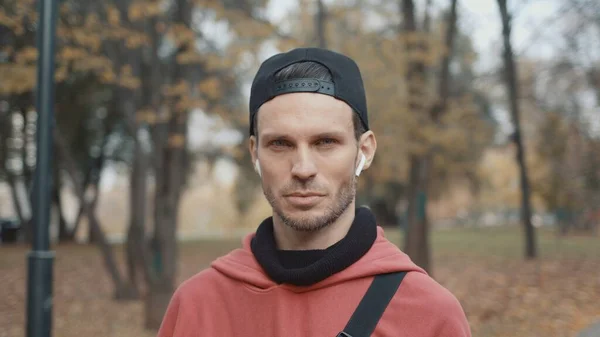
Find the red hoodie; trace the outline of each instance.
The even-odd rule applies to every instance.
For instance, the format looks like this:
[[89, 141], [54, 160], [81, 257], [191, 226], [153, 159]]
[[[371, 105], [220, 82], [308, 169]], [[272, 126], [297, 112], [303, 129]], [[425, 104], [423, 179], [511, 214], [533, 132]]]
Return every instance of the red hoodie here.
[[386, 239], [382, 228], [378, 227], [377, 238], [370, 250], [356, 262], [344, 270], [310, 286], [297, 286], [274, 283], [264, 272], [252, 254], [250, 244], [253, 233], [244, 238], [242, 247], [214, 261], [211, 266], [183, 283], [176, 291], [172, 298], [159, 331], [158, 337], [189, 337], [196, 336], [219, 337], [335, 337], [345, 326], [376, 274], [400, 271], [409, 271], [380, 320], [372, 336], [381, 337], [471, 337], [470, 328], [460, 304], [454, 296], [430, 277], [393, 244]]

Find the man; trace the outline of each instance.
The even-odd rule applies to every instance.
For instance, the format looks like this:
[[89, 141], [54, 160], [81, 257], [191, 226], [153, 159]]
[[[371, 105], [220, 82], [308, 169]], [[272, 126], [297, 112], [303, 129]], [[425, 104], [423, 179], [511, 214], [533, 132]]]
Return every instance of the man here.
[[[394, 245], [386, 240], [372, 213], [368, 209], [355, 207], [356, 182], [360, 172], [371, 165], [377, 145], [374, 133], [369, 130], [366, 99], [360, 72], [354, 61], [343, 55], [323, 49], [301, 48], [271, 57], [262, 64], [252, 84], [250, 102], [250, 150], [257, 173], [261, 176], [263, 191], [273, 210], [273, 215], [262, 222], [256, 232], [244, 238], [242, 247], [214, 261], [210, 267], [183, 283], [174, 294], [159, 332], [160, 337], [208, 336], [215, 337], [250, 336], [277, 337], [330, 337], [339, 336], [366, 337], [370, 335], [384, 337], [470, 337], [470, 329], [461, 306], [454, 296], [431, 278]], [[359, 336], [345, 330], [364, 296], [381, 306], [381, 316], [365, 309], [352, 320], [355, 326], [373, 321], [372, 330]], [[387, 289], [390, 297], [385, 301], [365, 296], [376, 275], [402, 275], [400, 286], [373, 286], [374, 293]]]

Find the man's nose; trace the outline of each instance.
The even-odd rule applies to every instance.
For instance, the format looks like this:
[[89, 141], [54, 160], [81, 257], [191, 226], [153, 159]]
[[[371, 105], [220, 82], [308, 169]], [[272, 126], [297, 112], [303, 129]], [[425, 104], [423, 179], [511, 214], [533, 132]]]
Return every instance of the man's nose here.
[[317, 173], [317, 167], [311, 155], [310, 151], [301, 149], [298, 149], [297, 155], [294, 163], [292, 169], [292, 175], [298, 179], [303, 180], [307, 180], [314, 177]]

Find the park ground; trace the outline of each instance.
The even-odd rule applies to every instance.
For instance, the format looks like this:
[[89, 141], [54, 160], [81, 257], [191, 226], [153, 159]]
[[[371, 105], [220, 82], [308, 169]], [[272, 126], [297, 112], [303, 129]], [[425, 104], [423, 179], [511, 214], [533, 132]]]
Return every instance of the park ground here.
[[[600, 319], [600, 236], [572, 235], [560, 238], [550, 230], [540, 230], [538, 238], [540, 258], [532, 261], [523, 260], [523, 240], [519, 228], [438, 229], [432, 233], [433, 261], [433, 277], [457, 296], [466, 311], [474, 336], [481, 337], [517, 336], [538, 337], [576, 337], [582, 329]], [[97, 337], [130, 336], [151, 337], [157, 333], [143, 330], [143, 305], [141, 301], [121, 303], [111, 300], [111, 283], [105, 271], [97, 247], [71, 244], [53, 247], [56, 252], [54, 294], [54, 336], [65, 337], [92, 336]], [[24, 337], [25, 318], [26, 258], [29, 246], [0, 247], [0, 337]], [[199, 241], [182, 243], [179, 270], [179, 282], [206, 267], [211, 260], [240, 245], [240, 239], [217, 241]], [[385, 234], [395, 243], [401, 242], [400, 233], [388, 229]], [[121, 247], [115, 247], [119, 256], [123, 255]]]

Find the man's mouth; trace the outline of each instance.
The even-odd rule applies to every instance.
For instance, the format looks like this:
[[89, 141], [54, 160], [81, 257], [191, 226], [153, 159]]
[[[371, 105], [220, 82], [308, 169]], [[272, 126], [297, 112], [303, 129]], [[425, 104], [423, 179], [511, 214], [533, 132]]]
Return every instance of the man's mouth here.
[[321, 193], [311, 192], [294, 192], [296, 193], [287, 194], [285, 197], [289, 203], [296, 207], [305, 208], [309, 208], [317, 204], [325, 195]]
[[314, 192], [296, 192], [286, 195], [288, 197], [318, 197], [323, 196], [325, 195], [320, 193]]

